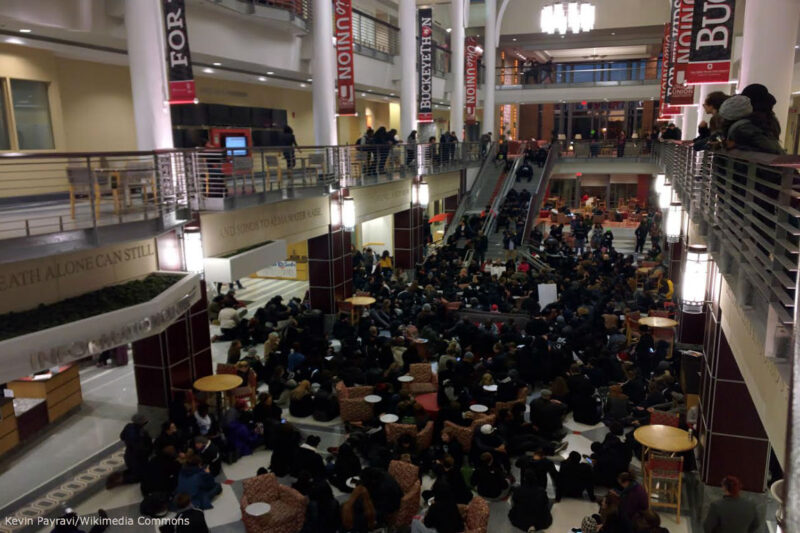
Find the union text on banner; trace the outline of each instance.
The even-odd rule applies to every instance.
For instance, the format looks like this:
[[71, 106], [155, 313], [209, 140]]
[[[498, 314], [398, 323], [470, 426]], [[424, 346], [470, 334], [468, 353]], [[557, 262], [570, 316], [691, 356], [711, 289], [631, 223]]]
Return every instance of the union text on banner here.
[[667, 88], [667, 104], [674, 106], [685, 106], [694, 105], [694, 88], [685, 84], [685, 76], [689, 58], [689, 49], [691, 41], [691, 24], [694, 0], [671, 0], [672, 7], [671, 14], [670, 37], [670, 59], [669, 78]]
[[433, 108], [432, 101], [433, 50], [433, 39], [432, 8], [422, 8], [418, 10], [419, 34], [419, 54], [418, 109], [418, 122], [433, 122], [432, 110]]
[[730, 73], [730, 62], [732, 50], [735, 0], [694, 0], [694, 5], [692, 23], [692, 33], [688, 68], [686, 74], [687, 82], [691, 84], [710, 83], [724, 83], [729, 81]]
[[669, 106], [666, 101], [667, 89], [669, 81], [669, 46], [670, 24], [665, 24], [664, 34], [662, 44], [662, 57], [660, 94], [659, 107], [659, 120], [664, 120], [671, 116], [676, 115], [680, 113], [680, 108]]
[[352, 28], [352, 0], [334, 0], [335, 33], [336, 41], [337, 89], [337, 108], [340, 115], [356, 115]]
[[195, 84], [193, 77], [188, 39], [188, 33], [186, 25], [186, 17], [184, 0], [163, 0], [163, 9], [166, 50], [166, 58], [169, 87], [169, 103], [192, 103], [195, 98]]
[[477, 96], [478, 68], [478, 59], [480, 55], [478, 45], [478, 41], [473, 37], [467, 37], [465, 44], [465, 124], [474, 124], [476, 120]]

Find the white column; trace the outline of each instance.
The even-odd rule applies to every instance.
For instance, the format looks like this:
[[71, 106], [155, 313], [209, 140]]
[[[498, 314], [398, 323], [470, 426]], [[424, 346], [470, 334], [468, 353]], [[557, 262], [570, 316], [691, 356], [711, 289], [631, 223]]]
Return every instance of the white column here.
[[172, 128], [166, 83], [166, 64], [165, 41], [160, 0], [138, 0], [124, 2], [128, 53], [138, 150], [168, 149], [173, 147]]
[[495, 142], [500, 136], [495, 131], [495, 114], [496, 58], [496, 46], [497, 42], [496, 33], [496, 19], [497, 15], [496, 4], [496, 0], [485, 0], [485, 8], [486, 12], [485, 19], [484, 59], [485, 73], [484, 96], [483, 116], [482, 133], [488, 132], [492, 132], [492, 138]]
[[777, 100], [774, 111], [782, 127], [782, 143], [785, 138], [788, 112], [790, 104], [795, 52], [794, 45], [797, 39], [798, 27], [800, 20], [800, 3], [796, 0], [772, 0], [768, 2], [749, 1], [745, 3], [741, 67], [738, 80], [740, 90], [753, 83], [759, 83], [765, 86]]
[[328, 0], [313, 0], [313, 7], [314, 20], [313, 29], [313, 43], [314, 57], [312, 73], [313, 82], [312, 91], [314, 134], [315, 144], [323, 146], [338, 145], [335, 105], [335, 61], [333, 43], [333, 21], [332, 2]]
[[462, 139], [464, 124], [464, 106], [465, 96], [464, 73], [465, 54], [464, 15], [464, 0], [451, 0], [451, 30], [450, 39], [452, 52], [451, 57], [452, 88], [450, 117], [451, 131], [455, 132], [458, 138]]
[[697, 135], [698, 126], [699, 122], [698, 103], [700, 95], [700, 91], [698, 87], [695, 87], [694, 98], [695, 105], [683, 108], [684, 110], [684, 128], [682, 132], [682, 140], [693, 140]]
[[[401, 129], [400, 136], [405, 140], [411, 131], [417, 129], [417, 43], [416, 39], [417, 33], [416, 6], [415, 0], [399, 0], [400, 53], [401, 59]], [[418, 138], [419, 142], [428, 141]]]

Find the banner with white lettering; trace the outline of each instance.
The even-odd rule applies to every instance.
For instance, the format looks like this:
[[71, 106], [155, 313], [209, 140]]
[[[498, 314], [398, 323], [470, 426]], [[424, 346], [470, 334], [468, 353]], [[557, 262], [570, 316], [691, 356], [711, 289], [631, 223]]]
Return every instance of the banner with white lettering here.
[[694, 0], [689, 63], [686, 75], [687, 83], [693, 84], [710, 83], [724, 83], [729, 81], [732, 48], [735, 5], [735, 0]]
[[352, 28], [352, 0], [334, 0], [337, 77], [337, 106], [339, 115], [356, 115], [355, 97], [354, 66]]
[[187, 31], [185, 5], [184, 0], [163, 0], [163, 9], [166, 50], [166, 57], [169, 88], [169, 100], [171, 104], [193, 103], [195, 98], [195, 83], [193, 77]]
[[669, 57], [670, 53], [669, 48], [670, 24], [665, 24], [664, 33], [662, 44], [662, 56], [661, 75], [660, 79], [661, 83], [660, 90], [659, 109], [658, 120], [666, 120], [670, 117], [681, 113], [679, 108], [667, 105], [666, 98], [667, 92], [667, 88], [669, 81]]
[[685, 76], [688, 65], [691, 40], [692, 17], [694, 0], [671, 0], [670, 48], [670, 61], [669, 78], [667, 88], [667, 104], [674, 106], [687, 106], [694, 105], [694, 88], [686, 84]]
[[465, 124], [475, 124], [476, 120], [478, 81], [478, 62], [480, 55], [480, 50], [477, 39], [468, 36], [465, 40]]
[[419, 61], [418, 96], [418, 122], [433, 122], [432, 110], [433, 108], [432, 99], [433, 53], [433, 33], [432, 12], [432, 8], [420, 8], [418, 12], [419, 34], [419, 50], [418, 57]]

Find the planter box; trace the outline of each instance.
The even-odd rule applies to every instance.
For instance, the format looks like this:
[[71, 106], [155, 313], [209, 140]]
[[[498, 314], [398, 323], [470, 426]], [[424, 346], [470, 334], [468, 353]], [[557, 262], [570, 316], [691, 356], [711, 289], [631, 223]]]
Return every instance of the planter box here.
[[273, 265], [286, 259], [287, 253], [286, 240], [276, 240], [229, 257], [217, 257], [204, 259], [205, 281], [212, 283], [230, 283], [247, 276], [259, 270]]
[[[54, 327], [0, 341], [0, 351], [3, 363], [0, 367], [0, 382], [9, 382], [35, 372], [77, 360], [124, 344], [160, 333], [201, 298], [200, 275], [187, 273], [183, 278], [149, 301]], [[177, 274], [172, 271], [164, 274]]]

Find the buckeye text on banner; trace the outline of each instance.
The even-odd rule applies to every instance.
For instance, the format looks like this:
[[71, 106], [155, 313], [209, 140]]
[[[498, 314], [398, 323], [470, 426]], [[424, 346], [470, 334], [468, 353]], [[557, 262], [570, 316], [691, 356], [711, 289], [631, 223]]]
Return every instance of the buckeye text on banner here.
[[169, 104], [184, 104], [193, 103], [196, 95], [195, 84], [193, 77], [187, 31], [185, 5], [184, 0], [163, 0], [163, 10], [166, 52], [166, 59], [169, 90]]
[[694, 105], [694, 88], [686, 84], [686, 71], [688, 66], [691, 37], [692, 19], [694, 0], [671, 0], [670, 51], [670, 79], [667, 86], [667, 103], [672, 106], [689, 106]]
[[418, 122], [433, 122], [432, 110], [433, 108], [432, 99], [433, 53], [433, 33], [432, 12], [432, 8], [420, 8], [418, 12], [419, 34], [418, 49], [419, 67], [418, 90]]
[[667, 105], [666, 101], [667, 89], [669, 82], [669, 46], [670, 24], [665, 24], [664, 33], [662, 44], [662, 59], [660, 85], [660, 89], [659, 112], [658, 116], [659, 120], [665, 120], [674, 115], [680, 114], [680, 108]]
[[352, 27], [352, 0], [334, 0], [334, 12], [336, 48], [337, 84], [337, 109], [339, 115], [356, 115], [355, 96], [354, 67]]
[[476, 120], [478, 72], [478, 59], [480, 55], [478, 41], [473, 37], [466, 37], [465, 42], [465, 120], [466, 124], [474, 124]]
[[691, 84], [714, 83], [724, 83], [729, 81], [733, 36], [733, 31], [735, 8], [735, 0], [694, 0], [691, 43], [688, 68], [686, 74], [687, 82]]

